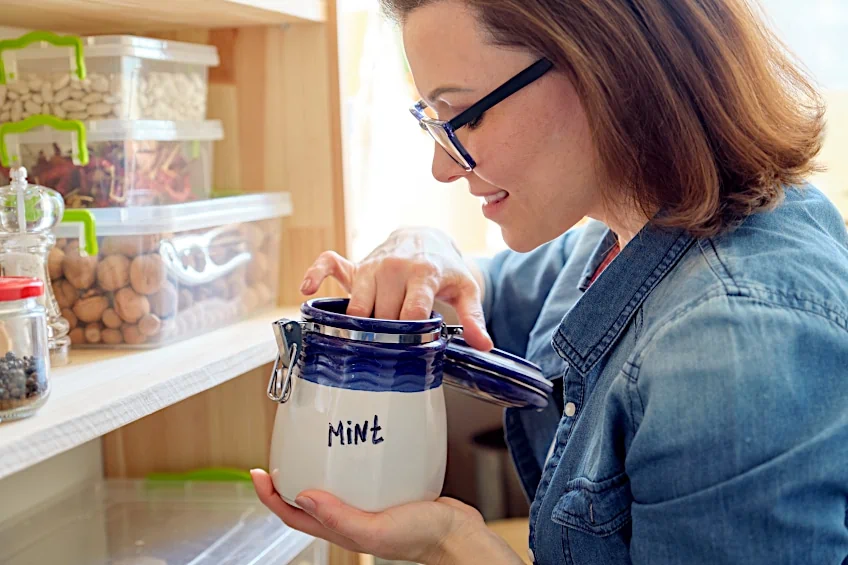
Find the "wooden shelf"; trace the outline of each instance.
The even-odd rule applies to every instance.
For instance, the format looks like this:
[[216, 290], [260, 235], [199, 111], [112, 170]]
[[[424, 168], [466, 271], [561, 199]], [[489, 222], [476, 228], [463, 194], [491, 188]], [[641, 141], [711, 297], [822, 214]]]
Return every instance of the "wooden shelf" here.
[[327, 12], [326, 0], [0, 0], [0, 12], [5, 26], [89, 34], [108, 34], [171, 30], [191, 28], [214, 28], [281, 24], [325, 21]]
[[[297, 309], [279, 309], [201, 336], [159, 349], [136, 351], [79, 350], [72, 353], [70, 365], [52, 370], [50, 376], [52, 389], [50, 398], [37, 414], [26, 419], [0, 424], [0, 479], [107, 433], [127, 424], [273, 361], [277, 351], [271, 323], [281, 317], [300, 318]], [[255, 390], [258, 398], [264, 396], [264, 390]]]

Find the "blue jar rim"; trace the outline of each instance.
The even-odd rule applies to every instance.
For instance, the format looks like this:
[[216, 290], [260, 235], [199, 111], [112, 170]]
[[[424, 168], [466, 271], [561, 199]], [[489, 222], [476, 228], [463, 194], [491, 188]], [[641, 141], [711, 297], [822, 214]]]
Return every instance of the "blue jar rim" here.
[[415, 334], [428, 333], [440, 330], [443, 325], [443, 318], [436, 312], [431, 312], [431, 318], [423, 320], [397, 320], [351, 316], [345, 313], [349, 302], [348, 298], [315, 298], [304, 302], [301, 306], [301, 313], [304, 321], [313, 321], [317, 323], [342, 329], [394, 334]]

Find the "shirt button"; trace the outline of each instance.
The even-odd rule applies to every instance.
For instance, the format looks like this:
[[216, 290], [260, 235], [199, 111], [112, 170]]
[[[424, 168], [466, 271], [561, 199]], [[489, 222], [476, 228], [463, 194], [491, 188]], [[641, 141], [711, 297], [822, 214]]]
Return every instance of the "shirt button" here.
[[530, 562], [534, 564], [536, 563], [534, 553], [532, 549], [528, 549], [528, 556], [530, 560]]
[[576, 406], [573, 402], [569, 402], [565, 405], [564, 410], [564, 412], [567, 417], [572, 417], [575, 415], [576, 411]]

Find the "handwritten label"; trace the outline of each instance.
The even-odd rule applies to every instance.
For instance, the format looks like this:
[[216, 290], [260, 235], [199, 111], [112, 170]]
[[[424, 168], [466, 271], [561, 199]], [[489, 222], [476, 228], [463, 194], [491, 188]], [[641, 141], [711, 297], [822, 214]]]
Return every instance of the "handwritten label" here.
[[362, 423], [353, 423], [350, 419], [345, 423], [341, 419], [335, 427], [332, 421], [329, 425], [328, 438], [328, 447], [333, 447], [335, 437], [338, 445], [356, 445], [369, 443], [369, 430], [370, 432], [370, 443], [375, 445], [381, 443], [385, 440], [380, 434], [382, 428], [379, 424], [377, 415], [374, 415], [373, 424], [367, 420]]

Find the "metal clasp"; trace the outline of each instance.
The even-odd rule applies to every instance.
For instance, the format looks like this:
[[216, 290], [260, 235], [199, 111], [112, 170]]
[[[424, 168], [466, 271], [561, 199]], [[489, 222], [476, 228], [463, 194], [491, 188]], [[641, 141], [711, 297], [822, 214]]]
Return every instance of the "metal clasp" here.
[[[302, 345], [302, 335], [303, 329], [300, 322], [287, 319], [281, 319], [273, 323], [278, 347], [278, 353], [271, 374], [267, 394], [270, 399], [281, 404], [289, 401], [293, 388], [292, 376]], [[283, 368], [286, 368], [285, 377], [280, 390], [280, 374]]]
[[451, 325], [443, 324], [441, 331], [442, 335], [449, 343], [453, 337], [462, 337], [464, 330], [463, 326], [459, 325]]

